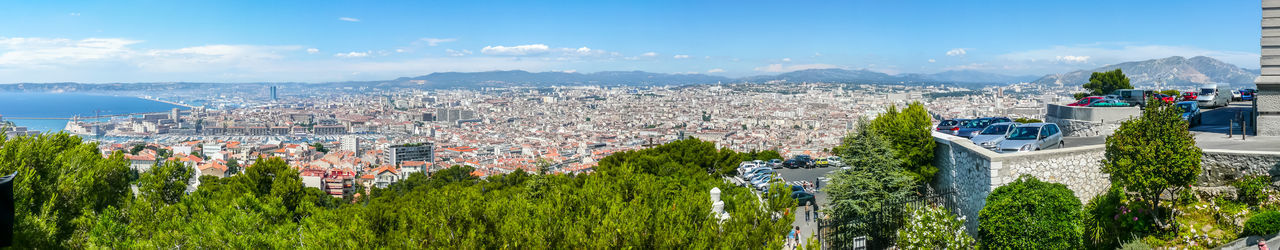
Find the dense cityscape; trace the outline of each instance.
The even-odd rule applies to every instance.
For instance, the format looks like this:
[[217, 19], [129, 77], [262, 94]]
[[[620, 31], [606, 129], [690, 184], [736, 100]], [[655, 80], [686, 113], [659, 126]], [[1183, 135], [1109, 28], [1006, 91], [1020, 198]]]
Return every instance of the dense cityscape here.
[[799, 2], [628, 1], [560, 2], [387, 1], [383, 2], [137, 2], [127, 0], [109, 3], [13, 2], [0, 6], [0, 100], [0, 248], [31, 249], [293, 249], [1267, 249], [1280, 239], [1280, 1], [1201, 3], [1138, 1], [1019, 2], [1015, 3], [821, 1]]

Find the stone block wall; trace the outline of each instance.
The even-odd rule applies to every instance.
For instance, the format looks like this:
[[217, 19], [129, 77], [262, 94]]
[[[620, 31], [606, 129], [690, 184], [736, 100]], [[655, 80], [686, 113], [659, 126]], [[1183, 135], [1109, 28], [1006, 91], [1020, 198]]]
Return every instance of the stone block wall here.
[[[996, 188], [1009, 183], [1024, 174], [1033, 176], [1043, 181], [1065, 184], [1083, 204], [1097, 195], [1104, 193], [1110, 185], [1109, 175], [1101, 172], [1102, 161], [1105, 156], [1105, 145], [1099, 145], [1013, 154], [998, 154], [975, 145], [967, 139], [938, 133], [933, 133], [936, 144], [934, 164], [940, 169], [932, 185], [936, 190], [953, 191], [948, 199], [956, 200], [958, 215], [966, 217], [966, 228], [971, 235], [977, 236], [978, 213], [985, 204], [985, 199]], [[1245, 175], [1271, 175], [1274, 182], [1280, 180], [1280, 152], [1265, 152], [1205, 149], [1202, 161], [1202, 173], [1196, 186], [1203, 188], [1218, 188], [1229, 186], [1232, 180]]]
[[1268, 175], [1275, 181], [1280, 175], [1280, 152], [1239, 151], [1235, 150], [1224, 150], [1204, 149], [1202, 159], [1202, 172], [1198, 180], [1197, 186], [1205, 187], [1228, 186], [1235, 180], [1243, 176]]
[[1062, 129], [1065, 136], [1076, 137], [1109, 136], [1118, 128], [1121, 122], [1141, 115], [1141, 110], [1137, 107], [1076, 107], [1053, 104], [1047, 104], [1046, 111], [1045, 121], [1049, 123], [1055, 123]]

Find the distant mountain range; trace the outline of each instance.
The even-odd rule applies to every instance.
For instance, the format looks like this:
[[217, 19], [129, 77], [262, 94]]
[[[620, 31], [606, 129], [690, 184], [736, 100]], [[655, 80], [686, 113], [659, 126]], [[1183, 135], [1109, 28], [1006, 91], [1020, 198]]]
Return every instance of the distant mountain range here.
[[1011, 76], [975, 71], [949, 71], [933, 74], [906, 74], [894, 75], [862, 69], [858, 70], [836, 69], [809, 69], [773, 75], [764, 75], [739, 78], [731, 78], [701, 74], [668, 74], [637, 71], [608, 71], [593, 73], [542, 72], [536, 73], [517, 70], [509, 71], [465, 72], [444, 72], [415, 77], [403, 77], [392, 81], [436, 87], [491, 87], [514, 86], [581, 85], [673, 85], [748, 82], [769, 82], [773, 81], [792, 82], [831, 82], [891, 84], [975, 83], [1007, 84], [1035, 80], [1036, 76]]
[[[1082, 70], [1061, 74], [1052, 74], [1041, 77], [1031, 76], [1013, 76], [969, 70], [948, 71], [930, 74], [907, 73], [894, 75], [863, 69], [813, 69], [788, 72], [775, 75], [765, 75], [734, 78], [701, 74], [671, 74], [636, 71], [607, 71], [592, 73], [505, 71], [469, 72], [442, 72], [414, 77], [403, 77], [391, 80], [317, 83], [250, 83], [245, 85], [297, 85], [301, 87], [366, 87], [377, 88], [400, 87], [431, 88], [467, 88], [525, 86], [529, 87], [587, 85], [615, 85], [638, 86], [706, 84], [751, 82], [755, 83], [776, 82], [798, 83], [809, 82], [922, 85], [927, 84], [954, 84], [969, 87], [977, 87], [994, 84], [999, 85], [1023, 82], [1051, 85], [1081, 85], [1087, 82], [1091, 72], [1107, 71], [1118, 68], [1123, 70], [1135, 86], [1149, 86], [1159, 84], [1166, 86], [1184, 86], [1208, 83], [1228, 83], [1251, 86], [1260, 71], [1246, 69], [1203, 56], [1188, 58], [1175, 56], [1166, 58], [1115, 64], [1089, 70]], [[0, 84], [0, 91], [114, 91], [203, 89], [221, 87], [225, 84], [209, 83], [114, 83], [106, 84], [50, 83], [43, 84], [20, 83], [16, 84]]]
[[1211, 58], [1202, 56], [1187, 58], [1179, 56], [1165, 58], [1115, 64], [1105, 66], [1091, 70], [1082, 70], [1061, 74], [1051, 74], [1034, 81], [1033, 83], [1048, 85], [1081, 85], [1088, 82], [1092, 72], [1101, 72], [1121, 69], [1135, 87], [1160, 85], [1173, 87], [1188, 86], [1196, 86], [1208, 83], [1229, 83], [1235, 86], [1254, 86], [1254, 81], [1260, 74], [1259, 70], [1246, 69]]

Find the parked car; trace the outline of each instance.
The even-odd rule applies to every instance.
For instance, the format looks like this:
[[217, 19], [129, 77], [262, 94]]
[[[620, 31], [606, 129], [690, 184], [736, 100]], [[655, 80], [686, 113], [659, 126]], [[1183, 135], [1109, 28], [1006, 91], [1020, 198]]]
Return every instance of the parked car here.
[[969, 120], [961, 125], [956, 131], [954, 135], [966, 138], [970, 138], [992, 123], [992, 118], [980, 118], [978, 119]]
[[1231, 96], [1224, 92], [1228, 85], [1226, 84], [1207, 84], [1202, 86], [1197, 98], [1198, 106], [1202, 108], [1207, 107], [1219, 107], [1228, 105], [1231, 99]]
[[815, 162], [811, 156], [802, 154], [800, 155], [796, 155], [793, 159], [797, 160], [800, 165], [800, 167], [807, 168], [812, 168], [816, 166]]
[[1195, 92], [1184, 92], [1182, 95], [1181, 101], [1196, 101], [1197, 97], [1197, 93]]
[[1093, 102], [1095, 101], [1102, 100], [1105, 98], [1101, 96], [1089, 96], [1080, 99], [1075, 102], [1069, 104], [1066, 106], [1073, 106], [1082, 107], [1087, 106]]
[[838, 167], [842, 167], [845, 165], [842, 158], [841, 158], [837, 156], [832, 156], [827, 158], [827, 160], [830, 166]]
[[820, 158], [816, 160], [815, 159], [815, 164], [817, 167], [821, 167], [824, 168], [829, 166], [829, 161], [825, 158]]
[[1017, 126], [997, 145], [999, 149], [998, 153], [1007, 153], [1037, 151], [1043, 149], [1060, 148], [1064, 147], [1063, 136], [1057, 125], [1052, 123], [1030, 123]]
[[1115, 98], [1124, 103], [1139, 106], [1145, 106], [1147, 98], [1153, 96], [1155, 93], [1151, 90], [1125, 89], [1121, 89], [1120, 90], [1116, 90], [1112, 93], [1119, 97]]
[[1253, 101], [1256, 96], [1256, 92], [1258, 92], [1254, 89], [1242, 89], [1241, 91], [1240, 89], [1241, 99], [1243, 101]]
[[1158, 94], [1154, 94], [1154, 98], [1165, 102], [1168, 103], [1173, 103], [1175, 102], [1175, 98], [1172, 96], [1162, 94], [1156, 93]]
[[1130, 104], [1119, 100], [1107, 99], [1108, 100], [1103, 100], [1097, 101], [1089, 105], [1089, 107], [1128, 107], [1132, 105]]
[[783, 166], [783, 160], [781, 159], [773, 159], [768, 162], [768, 163], [770, 167], [775, 169], [784, 167]]
[[1184, 101], [1174, 104], [1178, 107], [1181, 108], [1183, 112], [1181, 116], [1184, 121], [1187, 121], [1189, 126], [1193, 127], [1201, 124], [1201, 111], [1199, 107], [1195, 101]]
[[785, 168], [792, 169], [803, 167], [804, 163], [801, 162], [793, 158], [791, 159], [785, 160], [783, 164]]
[[1232, 96], [1231, 101], [1241, 101], [1242, 99], [1242, 95], [1240, 91], [1238, 90], [1233, 90], [1232, 92]]
[[747, 180], [750, 180], [757, 177], [762, 173], [771, 173], [775, 172], [770, 168], [766, 167], [759, 167], [761, 168], [754, 169], [749, 171], [745, 173], [742, 177]]
[[941, 121], [936, 127], [935, 131], [955, 135], [953, 130], [958, 130], [962, 122], [966, 120], [963, 119], [949, 119]]
[[1005, 137], [1011, 129], [1020, 125], [1020, 123], [1012, 122], [1003, 122], [999, 123], [996, 123], [989, 126], [983, 130], [977, 135], [972, 137], [971, 141], [977, 145], [981, 146], [988, 149], [994, 150]]

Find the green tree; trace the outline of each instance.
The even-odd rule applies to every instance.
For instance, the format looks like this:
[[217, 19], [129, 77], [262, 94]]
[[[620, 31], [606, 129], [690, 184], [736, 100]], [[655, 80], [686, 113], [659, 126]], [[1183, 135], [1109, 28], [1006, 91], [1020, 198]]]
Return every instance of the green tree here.
[[[1158, 197], [1166, 192], [1174, 194], [1194, 183], [1201, 172], [1201, 149], [1196, 146], [1193, 136], [1188, 130], [1186, 121], [1181, 120], [1181, 109], [1163, 102], [1151, 102], [1155, 105], [1148, 105], [1140, 117], [1122, 122], [1120, 127], [1113, 135], [1106, 137], [1106, 149], [1102, 172], [1109, 174], [1112, 185], [1121, 187], [1128, 191], [1137, 193], [1143, 200], [1149, 201], [1152, 211], [1159, 212], [1161, 201]], [[1156, 216], [1156, 224], [1164, 227]]]
[[1092, 73], [1088, 83], [1084, 84], [1083, 88], [1090, 90], [1092, 95], [1103, 95], [1110, 94], [1119, 89], [1133, 89], [1133, 87], [1130, 83], [1130, 81], [1121, 70], [1117, 68], [1117, 69], [1105, 72], [1094, 72]]
[[1090, 94], [1090, 93], [1083, 92], [1079, 92], [1077, 93], [1073, 93], [1072, 95], [1075, 101], [1076, 100], [1082, 99], [1091, 95]]
[[230, 176], [231, 175], [237, 174], [242, 170], [237, 158], [232, 158], [227, 161], [227, 162], [225, 166], [227, 167], [227, 172]]
[[1174, 96], [1176, 100], [1177, 99], [1180, 97], [1182, 92], [1178, 90], [1164, 90], [1159, 92], [1161, 94], [1167, 95], [1170, 96]]
[[1082, 228], [1080, 220], [1081, 203], [1064, 184], [1043, 182], [1031, 176], [1024, 175], [1013, 182], [997, 188], [987, 197], [986, 204], [979, 212], [979, 233], [983, 249], [1079, 249], [1082, 245]]
[[135, 155], [145, 149], [145, 146], [143, 145], [135, 145], [130, 149], [129, 154]]
[[98, 150], [96, 143], [83, 143], [80, 138], [64, 133], [56, 133], [31, 136], [8, 137], [0, 132], [0, 174], [16, 173], [13, 186], [14, 198], [14, 249], [49, 249], [74, 248], [84, 244], [84, 237], [77, 237], [88, 230], [93, 214], [120, 207], [133, 197], [127, 185], [131, 170], [121, 151], [104, 158]]
[[141, 196], [150, 201], [166, 204], [173, 204], [179, 202], [185, 193], [194, 174], [194, 170], [180, 162], [174, 161], [169, 161], [162, 164], [159, 164], [148, 171], [142, 174], [137, 184], [140, 192]]
[[329, 150], [325, 148], [324, 144], [319, 142], [316, 143], [311, 144], [311, 146], [315, 148], [315, 151], [327, 154]]
[[913, 102], [905, 109], [900, 112], [893, 106], [888, 106], [886, 112], [870, 122], [869, 128], [891, 142], [895, 157], [899, 159], [904, 168], [908, 169], [913, 178], [922, 183], [931, 183], [938, 170], [933, 164], [935, 143], [931, 132], [932, 123], [930, 115], [924, 106], [918, 102]]
[[[847, 246], [855, 236], [870, 236], [870, 240], [882, 246], [894, 241], [893, 231], [899, 228], [905, 221], [905, 208], [893, 202], [904, 200], [917, 194], [913, 191], [917, 184], [909, 170], [903, 168], [899, 158], [894, 157], [894, 149], [887, 139], [869, 129], [870, 123], [860, 121], [858, 129], [844, 138], [842, 144], [834, 151], [839, 152], [849, 169], [836, 170], [830, 174], [831, 181], [822, 187], [829, 196], [832, 204], [826, 208], [835, 223], [833, 230], [837, 233], [830, 238], [833, 245], [840, 246]], [[873, 215], [887, 216], [889, 219], [871, 219]]]

